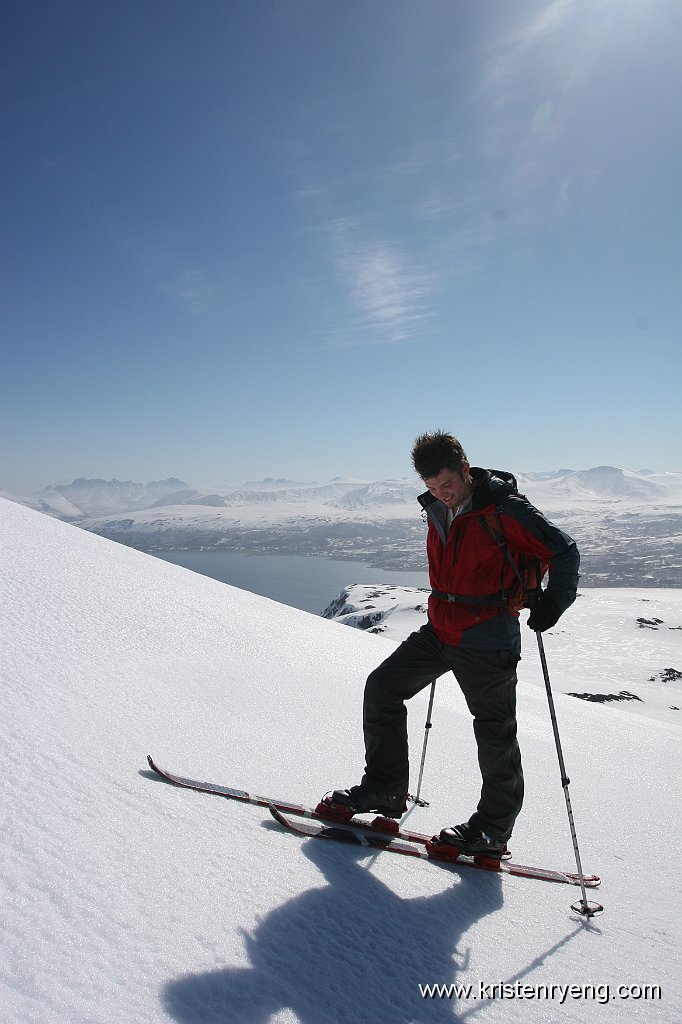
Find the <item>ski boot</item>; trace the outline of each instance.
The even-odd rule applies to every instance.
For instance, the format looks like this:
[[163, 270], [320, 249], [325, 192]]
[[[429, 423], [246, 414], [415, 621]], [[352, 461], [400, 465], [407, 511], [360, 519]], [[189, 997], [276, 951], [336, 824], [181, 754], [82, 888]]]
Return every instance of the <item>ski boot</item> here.
[[350, 821], [355, 815], [374, 811], [379, 815], [372, 823], [379, 831], [398, 831], [397, 820], [407, 811], [406, 794], [376, 794], [361, 784], [344, 790], [336, 790], [326, 795], [316, 808], [316, 813], [337, 821]]
[[471, 825], [468, 822], [444, 829], [426, 845], [427, 854], [435, 859], [447, 861], [456, 861], [460, 855], [471, 857], [476, 864], [491, 870], [499, 870], [501, 859], [510, 857], [505, 840], [495, 840], [479, 828]]

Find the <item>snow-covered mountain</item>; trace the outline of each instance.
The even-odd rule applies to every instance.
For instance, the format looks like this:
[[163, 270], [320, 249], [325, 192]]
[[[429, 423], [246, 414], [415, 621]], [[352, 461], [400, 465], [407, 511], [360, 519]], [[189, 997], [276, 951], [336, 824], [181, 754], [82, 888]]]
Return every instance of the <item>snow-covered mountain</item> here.
[[562, 503], [567, 500], [604, 499], [627, 502], [672, 501], [676, 503], [682, 501], [682, 473], [638, 473], [609, 466], [602, 466], [580, 471], [563, 470], [553, 474], [521, 474], [520, 478], [535, 495], [542, 494], [546, 503]]
[[[321, 503], [339, 510], [362, 510], [370, 508], [381, 515], [387, 507], [404, 506], [402, 512], [406, 517], [413, 512], [415, 497], [424, 486], [415, 478], [371, 481], [338, 477], [321, 484], [268, 478], [238, 486], [194, 488], [175, 478], [143, 484], [127, 481], [78, 478], [70, 484], [57, 484], [32, 497], [17, 497], [1, 492], [10, 499], [34, 507], [40, 499], [44, 502], [44, 511], [59, 516], [59, 506], [50, 512], [50, 499], [59, 494], [69, 502], [69, 515], [75, 507], [82, 516], [104, 516], [172, 505], [190, 505], [220, 507], [275, 505], [316, 505]], [[565, 509], [568, 502], [618, 500], [640, 504], [653, 500], [682, 506], [682, 473], [655, 473], [649, 470], [634, 472], [607, 466], [578, 471], [564, 469], [556, 471], [517, 473], [519, 484], [533, 500], [549, 503], [550, 510]]]
[[[548, 634], [547, 647], [583, 865], [601, 875], [604, 915], [588, 923], [569, 910], [579, 893], [567, 887], [436, 865], [333, 843], [299, 840], [279, 829], [261, 809], [178, 790], [151, 777], [144, 757], [149, 750], [171, 770], [310, 803], [331, 787], [357, 781], [361, 767], [360, 706], [364, 676], [395, 647], [392, 641], [238, 591], [9, 502], [0, 501], [0, 558], [2, 744], [0, 748], [3, 955], [0, 961], [0, 1010], [3, 1020], [39, 1024], [220, 1024], [448, 1024], [469, 1019], [514, 1024], [522, 1013], [540, 1021], [588, 1022], [610, 1001], [614, 1021], [676, 1023], [682, 1010], [677, 959], [682, 939], [674, 841], [679, 832], [680, 724], [637, 717], [624, 705], [591, 703], [563, 695], [577, 684], [574, 657], [578, 651], [595, 679], [624, 681], [634, 647], [647, 643], [652, 671], [670, 660], [657, 646], [682, 631], [662, 632], [682, 619], [681, 594], [641, 596], [642, 617], [665, 620], [658, 630], [641, 628], [613, 591], [603, 592], [611, 610], [579, 634], [569, 612], [570, 647]], [[571, 868], [573, 856], [545, 694], [532, 675], [538, 653], [525, 644], [518, 709], [528, 797], [511, 844], [517, 860]], [[476, 802], [479, 780], [469, 714], [454, 682], [438, 683], [422, 793], [431, 806], [411, 809], [408, 823], [426, 833], [463, 818]], [[410, 704], [411, 748], [421, 750], [427, 694]], [[447, 998], [423, 998], [419, 985], [463, 985]]]
[[323, 617], [359, 629], [386, 636], [400, 642], [427, 622], [428, 589], [396, 585], [385, 585], [369, 586], [365, 584], [351, 584], [328, 605], [322, 613]]
[[263, 505], [283, 507], [290, 505], [313, 508], [320, 504], [341, 510], [364, 510], [376, 507], [382, 515], [386, 507], [401, 506], [412, 509], [415, 497], [415, 483], [404, 480], [390, 480], [368, 483], [344, 480], [335, 480], [325, 484], [292, 485], [282, 481], [278, 487], [277, 481], [266, 482], [266, 486], [213, 490], [197, 490], [187, 489], [166, 494], [155, 502], [151, 507], [156, 508], [173, 505], [207, 505], [215, 507], [238, 508], [242, 509], [251, 505], [258, 509]]
[[70, 484], [58, 484], [48, 488], [48, 492], [57, 492], [80, 510], [83, 516], [98, 516], [124, 511], [133, 511], [147, 508], [164, 495], [185, 489], [188, 485], [175, 478], [143, 484], [127, 481], [78, 478]]
[[414, 508], [415, 494], [415, 482], [404, 480], [388, 480], [375, 482], [349, 490], [338, 503], [341, 508], [350, 509], [366, 509], [381, 508], [393, 505], [407, 505], [410, 509]]
[[17, 496], [0, 490], [0, 498], [21, 504], [40, 512], [68, 522], [74, 522], [85, 518], [82, 510], [71, 502], [58, 491], [51, 488], [47, 488], [34, 497]]

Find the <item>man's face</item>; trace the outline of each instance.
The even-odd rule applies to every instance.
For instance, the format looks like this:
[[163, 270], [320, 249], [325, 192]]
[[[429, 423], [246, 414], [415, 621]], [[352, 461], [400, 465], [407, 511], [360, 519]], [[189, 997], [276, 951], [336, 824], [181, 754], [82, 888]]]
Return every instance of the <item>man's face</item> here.
[[447, 469], [443, 470], [436, 476], [424, 479], [424, 484], [433, 496], [442, 502], [449, 508], [455, 509], [470, 496], [472, 483], [468, 463], [463, 463], [461, 471]]

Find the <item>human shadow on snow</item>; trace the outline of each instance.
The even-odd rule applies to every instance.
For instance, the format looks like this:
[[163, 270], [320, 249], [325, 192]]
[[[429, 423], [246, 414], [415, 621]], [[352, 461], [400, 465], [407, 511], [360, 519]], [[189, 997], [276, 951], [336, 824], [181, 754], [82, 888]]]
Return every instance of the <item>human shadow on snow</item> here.
[[[400, 897], [365, 867], [364, 860], [375, 855], [362, 848], [310, 840], [299, 848], [320, 869], [328, 884], [305, 891], [263, 916], [252, 933], [243, 932], [251, 967], [225, 968], [181, 977], [166, 984], [161, 992], [164, 1008], [179, 1024], [267, 1024], [282, 1008], [290, 1008], [302, 1024], [454, 1024], [458, 1019], [455, 1000], [422, 998], [418, 984], [456, 983], [458, 970], [466, 969], [468, 956], [458, 945], [470, 925], [503, 906], [500, 875], [467, 869], [459, 871], [444, 869], [445, 888], [433, 896]], [[292, 842], [292, 857], [298, 854]]]

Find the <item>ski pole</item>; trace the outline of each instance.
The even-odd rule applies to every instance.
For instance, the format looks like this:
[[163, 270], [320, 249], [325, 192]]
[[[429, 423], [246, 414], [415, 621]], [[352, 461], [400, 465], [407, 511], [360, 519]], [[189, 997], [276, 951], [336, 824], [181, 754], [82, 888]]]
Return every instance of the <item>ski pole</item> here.
[[429, 732], [432, 727], [431, 717], [435, 691], [435, 679], [431, 685], [431, 689], [425, 726], [425, 731], [417, 791], [415, 796], [410, 798], [414, 803], [420, 806], [428, 806], [429, 802], [420, 798], [421, 787], [422, 783]]
[[569, 792], [570, 780], [567, 776], [558, 727], [552, 691], [549, 676], [543, 640], [539, 629], [536, 633], [548, 702], [561, 775], [562, 784], [580, 884], [582, 895], [582, 900], [571, 905], [571, 909], [589, 918], [603, 912], [603, 906], [597, 903], [589, 902], [587, 898], [584, 876], [579, 851], [575, 826]]

